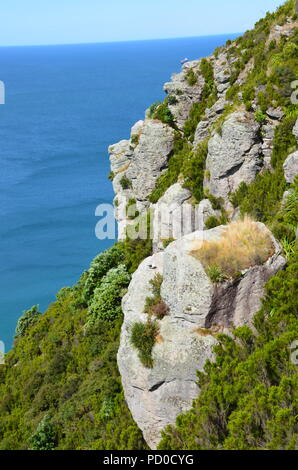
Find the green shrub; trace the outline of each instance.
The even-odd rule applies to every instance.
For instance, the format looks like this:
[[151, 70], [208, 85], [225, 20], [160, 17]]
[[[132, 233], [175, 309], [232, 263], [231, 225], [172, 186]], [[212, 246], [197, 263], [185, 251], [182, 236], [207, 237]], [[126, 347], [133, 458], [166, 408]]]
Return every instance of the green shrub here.
[[151, 236], [152, 218], [152, 212], [150, 209], [149, 211], [141, 215], [135, 223], [136, 226], [144, 222], [146, 225], [147, 233], [147, 237], [144, 239], [134, 239], [127, 237], [125, 241], [121, 245], [124, 250], [124, 263], [129, 273], [133, 273], [138, 267], [141, 262], [146, 258], [152, 255], [152, 240]]
[[133, 273], [138, 267], [141, 262], [146, 258], [152, 255], [152, 241], [149, 236], [146, 240], [133, 240], [127, 239], [123, 244], [125, 252], [125, 257], [124, 262], [127, 267], [129, 273]]
[[292, 131], [298, 116], [297, 112], [284, 117], [280, 125], [276, 127], [273, 145], [273, 152], [271, 161], [273, 168], [278, 168], [282, 165], [289, 154], [297, 148], [297, 142], [295, 137]]
[[212, 64], [206, 59], [202, 59], [200, 66], [200, 74], [204, 77], [205, 83], [202, 93], [201, 101], [198, 103], [194, 103], [190, 111], [188, 119], [185, 123], [183, 131], [186, 137], [193, 141], [196, 129], [198, 124], [203, 118], [205, 114], [206, 109], [216, 103], [217, 97], [217, 92], [214, 80], [214, 73]]
[[153, 315], [160, 319], [169, 314], [169, 309], [163, 300], [160, 293], [163, 280], [162, 275], [158, 273], [150, 282], [151, 286], [152, 296], [146, 298], [145, 307], [144, 311], [150, 315]]
[[198, 79], [196, 74], [195, 73], [192, 68], [190, 68], [187, 70], [186, 77], [187, 81], [190, 86], [194, 86], [197, 83]]
[[190, 190], [194, 198], [199, 202], [204, 198], [204, 191], [203, 186], [205, 169], [205, 165], [208, 152], [208, 139], [207, 139], [198, 145], [196, 150], [190, 153], [188, 158], [184, 160], [182, 168], [182, 174], [185, 180], [184, 187]]
[[174, 105], [178, 103], [178, 98], [177, 100], [176, 96], [172, 95], [170, 95], [168, 96], [168, 100], [167, 100], [169, 105]]
[[238, 94], [240, 90], [240, 86], [238, 85], [234, 85], [230, 86], [226, 93], [226, 96], [225, 96], [227, 100], [234, 100], [237, 95]]
[[36, 431], [32, 436], [30, 440], [32, 446], [32, 450], [46, 451], [55, 449], [56, 443], [56, 433], [53, 424], [52, 424], [49, 416], [45, 414], [45, 416], [39, 424]]
[[166, 99], [164, 102], [158, 102], [153, 104], [149, 109], [149, 116], [150, 118], [159, 120], [164, 123], [173, 126], [174, 124], [174, 119], [172, 114], [168, 107]]
[[266, 122], [267, 118], [267, 117], [261, 110], [257, 110], [255, 113], [254, 117], [257, 122], [261, 124], [264, 124]]
[[136, 146], [137, 145], [139, 144], [139, 140], [140, 138], [139, 134], [135, 134], [131, 136], [131, 143]]
[[99, 415], [101, 419], [106, 421], [109, 420], [115, 416], [116, 406], [116, 405], [113, 398], [111, 397], [105, 397], [102, 404]]
[[83, 281], [83, 297], [84, 301], [88, 303], [92, 297], [94, 292], [95, 288], [100, 286], [102, 279], [107, 273], [111, 268], [115, 267], [124, 260], [125, 253], [122, 244], [116, 244], [104, 252], [100, 253], [92, 262], [89, 269], [86, 273], [85, 279]]
[[[72, 289], [65, 289], [57, 302], [53, 303], [25, 335], [18, 338], [12, 350], [7, 353], [6, 364], [0, 367], [0, 450], [21, 450], [33, 448], [53, 448], [60, 450], [90, 449], [95, 450], [148, 449], [138, 428], [134, 422], [125, 402], [117, 362], [117, 354], [123, 315], [113, 321], [98, 319], [92, 328], [87, 329], [83, 327], [89, 319], [87, 310], [81, 301], [86, 273]], [[45, 439], [39, 434], [35, 437], [32, 445], [31, 437], [37, 433], [37, 425], [45, 411], [51, 417], [50, 422], [55, 433], [55, 439]], [[132, 265], [135, 251], [121, 245], [125, 254], [125, 263]], [[141, 250], [137, 256], [141, 261]]]
[[184, 135], [192, 141], [194, 140], [194, 138], [195, 132], [199, 122], [204, 118], [205, 112], [207, 108], [207, 103], [202, 101], [201, 102], [193, 104], [190, 110], [189, 116], [187, 121], [186, 121], [183, 129]]
[[149, 368], [153, 368], [152, 350], [154, 346], [156, 341], [156, 337], [159, 332], [159, 327], [156, 321], [153, 321], [149, 318], [146, 323], [137, 322], [133, 324], [131, 332], [131, 343], [138, 351], [139, 358], [144, 367]]
[[122, 188], [122, 189], [126, 190], [132, 188], [132, 184], [131, 182], [126, 175], [123, 175], [119, 182]]
[[132, 220], [136, 218], [140, 215], [139, 211], [137, 211], [136, 206], [137, 202], [135, 198], [130, 198], [128, 202], [126, 210], [127, 216], [128, 218]]
[[205, 222], [205, 226], [208, 230], [211, 229], [212, 229], [220, 225], [221, 225], [220, 220], [220, 219], [214, 216], [210, 216]]
[[169, 187], [176, 183], [181, 172], [182, 165], [184, 160], [187, 159], [191, 151], [191, 147], [188, 142], [182, 139], [180, 135], [176, 135], [173, 153], [170, 157], [167, 170], [158, 178], [155, 189], [154, 189], [149, 197], [150, 202], [155, 203], [160, 199]]
[[298, 178], [297, 176], [294, 183], [289, 189], [289, 194], [285, 201], [281, 205], [280, 209], [271, 223], [271, 229], [273, 233], [278, 239], [283, 241], [287, 243], [291, 246], [295, 245], [296, 239], [296, 234], [298, 223]]
[[219, 267], [215, 265], [208, 266], [207, 273], [210, 279], [213, 283], [219, 283], [223, 282], [226, 278]]
[[18, 338], [25, 335], [30, 328], [37, 322], [41, 314], [41, 312], [39, 312], [39, 306], [33, 306], [28, 310], [23, 312], [23, 314], [20, 318], [17, 323], [15, 334], [15, 338]]
[[209, 191], [205, 189], [204, 194], [205, 197], [211, 202], [213, 210], [221, 210], [223, 206], [224, 202], [224, 201], [222, 198], [218, 198], [211, 194]]
[[230, 201], [234, 207], [235, 208], [239, 207], [242, 202], [246, 196], [248, 192], [248, 186], [245, 182], [241, 182], [237, 190], [234, 192], [230, 194], [229, 199]]
[[166, 240], [163, 240], [163, 248], [166, 249], [171, 243], [175, 241], [175, 239], [174, 238], [170, 238]]
[[120, 265], [115, 268], [110, 269], [107, 274], [103, 278], [99, 287], [95, 288], [92, 300], [90, 303], [88, 311], [89, 315], [89, 319], [86, 325], [89, 327], [94, 325], [98, 319], [113, 321], [121, 314], [121, 300], [130, 281], [130, 276], [125, 266], [124, 265]]
[[[263, 123], [268, 118], [265, 114], [268, 109], [272, 104], [271, 99], [271, 92], [267, 86], [266, 93], [262, 92], [259, 93], [257, 98], [258, 104], [260, 107], [260, 111], [256, 117], [257, 122]], [[258, 121], [258, 118], [261, 118], [260, 121]]]
[[286, 185], [282, 168], [272, 173], [267, 170], [257, 176], [253, 183], [248, 186], [246, 195], [244, 197], [244, 191], [241, 197], [239, 193], [238, 196], [243, 198], [240, 204], [240, 209], [242, 214], [249, 214], [254, 218], [262, 222], [270, 221], [275, 216], [279, 209], [279, 203], [286, 188]]

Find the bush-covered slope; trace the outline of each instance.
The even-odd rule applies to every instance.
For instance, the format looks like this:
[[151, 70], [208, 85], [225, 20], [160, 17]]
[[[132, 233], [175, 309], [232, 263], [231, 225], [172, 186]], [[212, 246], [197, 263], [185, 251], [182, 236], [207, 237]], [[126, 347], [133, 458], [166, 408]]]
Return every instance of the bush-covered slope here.
[[38, 315], [35, 309], [28, 311], [20, 320], [17, 329], [18, 333], [13, 350], [6, 356], [6, 364], [0, 367], [0, 449], [139, 449], [146, 448], [140, 432], [133, 421], [124, 400], [116, 360], [122, 317], [120, 302], [130, 278], [127, 268], [137, 255], [139, 262], [141, 250], [137, 243], [137, 248], [133, 252], [129, 246], [117, 245], [97, 257], [93, 262], [89, 271], [83, 274], [81, 280], [72, 288], [62, 289], [57, 296], [57, 300], [44, 315]]

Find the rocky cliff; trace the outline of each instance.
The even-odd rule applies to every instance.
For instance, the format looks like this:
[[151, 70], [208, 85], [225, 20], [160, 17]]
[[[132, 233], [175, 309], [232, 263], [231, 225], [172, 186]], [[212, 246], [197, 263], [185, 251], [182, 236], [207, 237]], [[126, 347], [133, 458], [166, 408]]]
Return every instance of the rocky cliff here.
[[[235, 276], [220, 276], [214, 279], [206, 267], [193, 253], [199, 244], [222, 240], [230, 222], [238, 220], [240, 215], [236, 195], [262, 175], [277, 172], [276, 136], [285, 123], [292, 122], [289, 139], [294, 138], [291, 150], [282, 162], [284, 189], [293, 182], [298, 172], [297, 139], [298, 119], [294, 121], [285, 111], [285, 101], [278, 101], [278, 82], [273, 82], [271, 99], [266, 84], [274, 65], [269, 59], [260, 66], [256, 51], [257, 43], [244, 36], [245, 40], [230, 42], [208, 58], [189, 62], [164, 87], [167, 97], [164, 103], [158, 103], [147, 110], [145, 119], [132, 127], [130, 139], [119, 142], [109, 148], [115, 195], [115, 212], [119, 225], [119, 239], [125, 239], [128, 226], [137, 223], [136, 218], [150, 209], [153, 214], [153, 256], [144, 260], [134, 274], [122, 304], [124, 316], [118, 360], [126, 401], [149, 446], [155, 449], [160, 439], [160, 433], [165, 425], [174, 423], [178, 414], [189, 409], [199, 391], [196, 381], [196, 370], [203, 370], [206, 361], [213, 359], [213, 347], [217, 342], [216, 336], [220, 331], [231, 335], [234, 327], [252, 324], [253, 317], [260, 307], [265, 285], [269, 278], [285, 266], [286, 261], [280, 244], [265, 225], [256, 222], [257, 229], [270, 237], [272, 250], [261, 262], [258, 258]], [[131, 341], [131, 334], [134, 323], [147, 323], [146, 303], [151, 294], [151, 285], [158, 273], [162, 278], [159, 295], [167, 314], [157, 319], [158, 333], [152, 352], [153, 367], [144, 367]], [[259, 33], [264, 57], [276, 48], [285, 49], [297, 32], [298, 21], [290, 16], [285, 18], [282, 26], [273, 19], [266, 33]], [[162, 217], [164, 207], [169, 208], [167, 217]], [[234, 257], [231, 252], [226, 254], [227, 262]], [[128, 212], [132, 204], [136, 211], [133, 215]], [[287, 89], [284, 100], [288, 99], [291, 93]], [[265, 78], [262, 83], [261, 68]]]

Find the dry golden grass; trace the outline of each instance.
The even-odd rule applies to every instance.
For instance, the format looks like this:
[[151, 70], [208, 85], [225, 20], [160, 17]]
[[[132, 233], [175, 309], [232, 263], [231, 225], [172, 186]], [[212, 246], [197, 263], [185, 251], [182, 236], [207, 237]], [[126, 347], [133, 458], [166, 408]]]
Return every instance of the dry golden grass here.
[[274, 254], [274, 247], [269, 233], [261, 230], [259, 226], [249, 217], [245, 217], [244, 219], [233, 222], [229, 224], [219, 240], [213, 241], [203, 241], [198, 249], [194, 249], [191, 254], [200, 260], [207, 271], [217, 271], [222, 277], [217, 280], [223, 280], [223, 278], [232, 278], [237, 277], [240, 272], [252, 266], [263, 264], [266, 261]]
[[216, 333], [212, 332], [214, 331], [204, 329], [202, 328], [198, 328], [193, 331], [193, 332], [198, 334], [199, 335], [203, 337], [212, 336], [216, 337]]

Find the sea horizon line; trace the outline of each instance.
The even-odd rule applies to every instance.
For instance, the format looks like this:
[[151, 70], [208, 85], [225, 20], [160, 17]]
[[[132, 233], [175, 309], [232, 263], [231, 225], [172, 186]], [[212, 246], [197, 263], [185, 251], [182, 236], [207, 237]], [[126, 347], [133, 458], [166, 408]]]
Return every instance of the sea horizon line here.
[[103, 44], [119, 44], [137, 42], [142, 42], [165, 41], [183, 39], [193, 39], [200, 38], [217, 37], [230, 35], [235, 36], [242, 35], [244, 32], [228, 32], [226, 33], [208, 34], [204, 35], [190, 36], [172, 37], [160, 38], [138, 39], [122, 40], [102, 41], [88, 42], [60, 43], [46, 44], [20, 44], [0, 45], [0, 48], [9, 48], [42, 47], [48, 47], [71, 46], [98, 45]]

